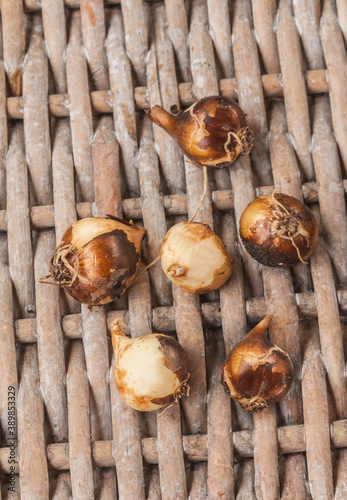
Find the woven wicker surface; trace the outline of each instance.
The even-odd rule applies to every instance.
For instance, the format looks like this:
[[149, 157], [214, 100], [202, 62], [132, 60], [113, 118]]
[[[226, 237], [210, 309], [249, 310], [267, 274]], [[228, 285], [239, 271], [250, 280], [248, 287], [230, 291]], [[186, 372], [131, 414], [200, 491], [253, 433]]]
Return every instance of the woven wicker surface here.
[[[41, 499], [233, 499], [347, 499], [347, 398], [344, 350], [347, 344], [347, 230], [346, 207], [347, 177], [347, 4], [345, 0], [168, 0], [161, 2], [130, 0], [1, 0], [0, 123], [0, 397], [1, 437], [0, 460], [2, 498]], [[251, 155], [237, 160], [231, 167], [209, 173], [209, 191], [196, 220], [209, 224], [221, 236], [235, 263], [230, 280], [217, 292], [195, 297], [170, 284], [158, 264], [148, 269], [121, 299], [107, 306], [90, 308], [77, 303], [60, 289], [37, 282], [48, 272], [49, 259], [66, 228], [79, 218], [110, 213], [145, 226], [147, 234], [143, 247], [144, 263], [155, 258], [168, 227], [193, 213], [203, 189], [203, 171], [190, 163], [164, 131], [151, 123], [142, 110], [154, 104], [188, 106], [198, 98], [219, 94], [237, 98], [256, 137]], [[126, 333], [135, 337], [152, 331], [175, 334], [187, 353], [191, 380], [191, 394], [162, 412], [138, 413], [126, 406], [119, 397], [113, 377], [113, 356], [108, 328], [116, 317]], [[321, 237], [308, 266], [300, 264], [287, 269], [262, 267], [247, 255], [238, 240], [237, 227], [243, 209], [258, 194], [272, 192], [273, 186], [306, 202], [319, 220]], [[275, 314], [270, 329], [271, 339], [289, 353], [296, 369], [294, 386], [281, 403], [253, 416], [243, 411], [224, 392], [219, 379], [226, 353], [267, 313]], [[13, 392], [16, 396], [15, 436], [13, 432]]]

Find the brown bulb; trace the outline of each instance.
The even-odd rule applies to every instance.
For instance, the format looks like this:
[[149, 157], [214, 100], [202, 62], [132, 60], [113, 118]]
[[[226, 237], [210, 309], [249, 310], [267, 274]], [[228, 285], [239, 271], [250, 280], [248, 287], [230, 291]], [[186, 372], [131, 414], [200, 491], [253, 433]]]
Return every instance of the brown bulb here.
[[245, 336], [230, 352], [222, 368], [222, 382], [227, 393], [247, 411], [252, 412], [259, 412], [268, 406], [281, 400], [288, 393], [293, 381], [293, 368], [289, 355], [277, 346], [272, 344], [266, 337], [266, 330], [272, 319], [273, 315], [268, 315]]
[[244, 112], [236, 102], [229, 98], [218, 96], [212, 96], [201, 99], [184, 111], [171, 114], [166, 111], [160, 106], [156, 105], [146, 112], [153, 122], [167, 131], [180, 146], [187, 157], [191, 159], [198, 167], [221, 168], [229, 165], [240, 155], [248, 155], [252, 146], [253, 135], [246, 123]]
[[247, 252], [256, 260], [262, 264], [273, 267], [293, 264], [300, 261], [306, 263], [305, 259], [309, 258], [315, 249], [318, 239], [318, 227], [315, 219], [309, 208], [296, 198], [280, 193], [260, 196], [248, 205], [242, 214], [240, 220], [240, 235]]
[[98, 217], [82, 219], [70, 226], [65, 232], [51, 259], [50, 266], [50, 275], [41, 280], [52, 277], [55, 283], [65, 288], [70, 295], [79, 302], [91, 305], [100, 305], [108, 303], [120, 297], [134, 281], [140, 260], [141, 248], [141, 243], [145, 233], [144, 229], [117, 218], [109, 216], [105, 218]]

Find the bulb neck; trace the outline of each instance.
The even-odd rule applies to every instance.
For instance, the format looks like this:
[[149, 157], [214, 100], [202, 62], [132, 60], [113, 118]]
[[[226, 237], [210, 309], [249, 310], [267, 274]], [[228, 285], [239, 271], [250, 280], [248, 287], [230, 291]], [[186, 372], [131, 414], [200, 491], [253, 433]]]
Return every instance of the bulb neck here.
[[158, 105], [154, 105], [151, 109], [145, 111], [148, 117], [157, 125], [161, 127], [167, 131], [171, 135], [176, 135], [175, 131], [177, 127], [177, 118], [165, 110], [165, 109]]
[[269, 326], [272, 320], [273, 316], [272, 314], [269, 314], [262, 320], [249, 332], [245, 338], [247, 337], [247, 340], [251, 339], [249, 338], [256, 339], [260, 339], [264, 337], [265, 337], [267, 329]]
[[115, 319], [111, 327], [111, 337], [113, 349], [115, 353], [116, 357], [117, 357], [118, 352], [122, 349], [127, 345], [129, 345], [132, 343], [132, 339], [127, 337], [123, 332], [121, 329], [118, 319]]
[[145, 228], [132, 225], [130, 225], [129, 230], [129, 231], [131, 234], [132, 239], [135, 245], [136, 246], [140, 247], [146, 232]]

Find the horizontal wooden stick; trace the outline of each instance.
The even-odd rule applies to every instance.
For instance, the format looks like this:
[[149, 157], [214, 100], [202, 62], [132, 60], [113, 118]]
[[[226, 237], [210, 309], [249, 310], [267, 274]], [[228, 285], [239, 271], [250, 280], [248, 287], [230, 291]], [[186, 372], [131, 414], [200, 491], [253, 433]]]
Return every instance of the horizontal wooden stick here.
[[[29, 11], [40, 11], [41, 9], [40, 0], [24, 0], [24, 8]], [[79, 8], [80, 6], [80, 0], [64, 0], [65, 6], [65, 7], [73, 9]], [[104, 4], [107, 5], [113, 5], [120, 4], [120, 0], [104, 0]], [[148, 0], [151, 1], [159, 1], [157, 0]]]
[[[314, 94], [325, 93], [329, 91], [329, 86], [326, 77], [326, 70], [310, 70], [305, 73], [306, 83], [306, 89], [308, 94]], [[95, 114], [113, 113], [113, 93], [109, 90], [103, 91], [92, 91], [90, 95], [92, 110]], [[69, 117], [69, 99], [68, 94], [54, 94], [49, 96], [49, 110], [51, 115], [57, 117]], [[275, 98], [283, 96], [283, 88], [280, 81], [280, 75], [272, 74], [262, 76], [263, 90], [265, 98]], [[180, 102], [183, 107], [193, 104], [197, 99], [195, 92], [193, 82], [183, 83], [178, 85]], [[18, 119], [23, 119], [23, 97], [9, 97], [7, 100], [7, 113], [9, 118]], [[223, 79], [219, 81], [220, 95], [237, 100], [236, 80], [234, 79]], [[140, 110], [146, 109], [150, 106], [149, 101], [147, 87], [136, 87], [134, 91], [134, 98], [136, 106]]]
[[[152, 313], [153, 327], [153, 331], [167, 333], [175, 331], [175, 316], [174, 306], [161, 306], [153, 309]], [[309, 319], [317, 317], [317, 311], [314, 294], [311, 291], [306, 293], [299, 293], [295, 295], [299, 317]], [[34, 318], [17, 319], [15, 333], [17, 342], [22, 343], [36, 342], [37, 338]], [[246, 301], [247, 320], [250, 325], [254, 325], [264, 317], [264, 312], [266, 308], [264, 297], [256, 297]], [[202, 304], [202, 316], [204, 324], [210, 327], [221, 327], [221, 312], [219, 302], [207, 302]], [[63, 317], [62, 322], [64, 336], [68, 339], [75, 339], [82, 338], [82, 332], [80, 329], [80, 314], [71, 314]], [[113, 321], [117, 318], [120, 322], [122, 330], [129, 335], [128, 318], [128, 311], [122, 311], [110, 311], [107, 315], [107, 322], [109, 330]], [[347, 290], [338, 290], [337, 297], [341, 312], [347, 314]]]
[[[302, 452], [306, 451], [305, 438], [305, 428], [303, 424], [301, 425], [293, 425], [278, 428], [278, 450], [279, 454], [288, 454]], [[189, 435], [182, 437], [183, 448], [186, 459], [192, 462], [203, 462], [207, 461], [208, 454], [207, 445], [207, 435]], [[54, 470], [69, 470], [70, 466], [69, 457], [69, 443], [56, 443], [47, 446], [47, 459], [50, 468]], [[110, 439], [103, 441], [96, 441], [92, 443], [92, 456], [95, 467], [113, 467], [115, 464], [113, 450], [113, 443]], [[235, 452], [235, 459], [241, 459], [253, 456], [253, 446], [252, 431], [248, 430], [234, 432], [232, 436]], [[330, 430], [331, 447], [336, 449], [347, 447], [347, 420], [342, 420], [331, 423]], [[158, 464], [158, 456], [155, 437], [142, 439], [142, 451], [145, 461], [150, 464]], [[8, 460], [11, 451], [9, 447], [0, 448], [0, 473], [10, 473], [10, 467]], [[18, 473], [18, 462], [15, 467]]]
[[[45, 206], [35, 206], [30, 208], [30, 218], [32, 227], [36, 229], [52, 228], [55, 226], [54, 205], [47, 205]], [[164, 195], [164, 205], [166, 216], [177, 215], [187, 215], [187, 203], [185, 194]], [[231, 190], [220, 190], [212, 192], [213, 209], [219, 211], [231, 211], [234, 207], [233, 194]], [[142, 212], [140, 198], [131, 198], [123, 200], [123, 213], [125, 219], [137, 220], [142, 219]], [[316, 182], [308, 182], [302, 186], [303, 195], [305, 203], [313, 203], [318, 202], [318, 187]], [[91, 217], [93, 213], [93, 208], [92, 203], [85, 202], [76, 204], [76, 210], [79, 218]], [[0, 210], [0, 231], [7, 231], [7, 214], [5, 210]], [[270, 194], [274, 188], [273, 186], [263, 186], [256, 189], [257, 195]], [[347, 195], [347, 180], [343, 180], [344, 189]]]

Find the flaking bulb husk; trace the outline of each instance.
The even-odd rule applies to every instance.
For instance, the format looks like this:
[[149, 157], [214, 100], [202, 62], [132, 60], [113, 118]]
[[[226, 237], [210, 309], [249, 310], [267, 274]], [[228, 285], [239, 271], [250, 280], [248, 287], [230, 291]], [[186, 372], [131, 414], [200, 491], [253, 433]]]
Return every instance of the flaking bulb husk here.
[[154, 333], [143, 336], [132, 338], [127, 337], [122, 331], [119, 323], [116, 319], [111, 328], [112, 343], [115, 356], [115, 379], [119, 394], [127, 405], [138, 411], [150, 411], [159, 409], [179, 400], [183, 396], [189, 396], [189, 374], [185, 352], [180, 344], [172, 337], [159, 333]]
[[134, 281], [141, 258], [141, 244], [145, 233], [145, 229], [123, 220], [110, 216], [105, 217], [96, 217], [82, 219], [69, 226], [65, 232], [50, 261], [50, 275], [44, 278], [52, 278], [54, 283], [64, 288], [76, 300], [89, 306], [106, 304], [120, 297]]

